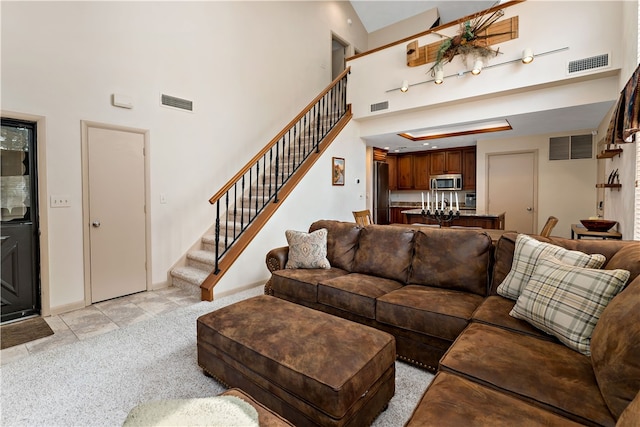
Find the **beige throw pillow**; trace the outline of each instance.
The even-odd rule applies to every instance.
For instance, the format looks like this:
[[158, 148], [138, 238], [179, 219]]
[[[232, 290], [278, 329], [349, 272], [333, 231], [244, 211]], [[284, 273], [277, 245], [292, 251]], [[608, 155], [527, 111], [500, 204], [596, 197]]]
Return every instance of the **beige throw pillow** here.
[[544, 257], [551, 256], [566, 264], [579, 267], [592, 268], [600, 268], [606, 260], [605, 256], [600, 254], [591, 255], [578, 251], [568, 250], [559, 246], [539, 241], [525, 234], [519, 234], [516, 239], [512, 268], [503, 281], [497, 288], [497, 293], [502, 296], [513, 300], [517, 300], [525, 286], [526, 286], [537, 264], [538, 260]]
[[524, 320], [549, 334], [553, 335], [570, 348], [589, 356], [591, 336], [594, 328], [601, 314], [610, 301], [623, 289], [631, 273], [623, 269], [607, 270], [584, 268], [567, 265], [552, 257], [540, 259], [528, 283], [510, 313], [513, 317]]
[[285, 233], [289, 247], [288, 258], [286, 266], [287, 269], [303, 268], [308, 269], [318, 268], [325, 269], [331, 268], [330, 264], [327, 258], [327, 237], [328, 233], [327, 229], [323, 228], [310, 233], [288, 230]]

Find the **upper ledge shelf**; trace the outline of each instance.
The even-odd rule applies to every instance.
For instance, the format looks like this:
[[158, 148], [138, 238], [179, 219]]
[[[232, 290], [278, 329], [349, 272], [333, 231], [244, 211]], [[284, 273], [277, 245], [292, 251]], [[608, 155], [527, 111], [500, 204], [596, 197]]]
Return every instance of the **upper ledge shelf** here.
[[621, 154], [623, 150], [620, 148], [616, 148], [618, 149], [608, 149], [603, 151], [595, 157], [598, 159], [605, 159], [612, 158], [617, 155]]

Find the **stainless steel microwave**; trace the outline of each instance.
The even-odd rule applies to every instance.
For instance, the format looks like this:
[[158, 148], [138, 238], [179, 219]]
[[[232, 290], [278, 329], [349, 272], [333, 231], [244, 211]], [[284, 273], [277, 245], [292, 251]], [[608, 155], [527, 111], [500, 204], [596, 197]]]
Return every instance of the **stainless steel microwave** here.
[[446, 190], [453, 191], [462, 190], [462, 174], [447, 174], [445, 175], [431, 175], [430, 180], [430, 190]]

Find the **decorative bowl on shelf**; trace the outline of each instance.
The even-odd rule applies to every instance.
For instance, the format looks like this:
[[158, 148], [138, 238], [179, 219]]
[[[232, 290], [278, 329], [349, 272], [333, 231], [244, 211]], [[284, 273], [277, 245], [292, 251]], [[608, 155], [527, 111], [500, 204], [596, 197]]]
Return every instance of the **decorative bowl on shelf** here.
[[589, 231], [605, 232], [609, 230], [618, 223], [616, 222], [618, 221], [599, 219], [584, 219], [580, 221], [585, 227]]

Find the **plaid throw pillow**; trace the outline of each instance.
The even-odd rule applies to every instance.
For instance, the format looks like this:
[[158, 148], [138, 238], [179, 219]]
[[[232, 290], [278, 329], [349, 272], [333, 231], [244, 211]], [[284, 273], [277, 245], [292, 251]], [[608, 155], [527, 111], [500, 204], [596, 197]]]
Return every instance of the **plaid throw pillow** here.
[[587, 268], [601, 268], [606, 259], [603, 255], [597, 254], [591, 255], [578, 251], [568, 250], [559, 246], [539, 241], [525, 234], [519, 234], [516, 240], [512, 268], [503, 281], [497, 288], [497, 293], [502, 296], [513, 300], [517, 300], [523, 289], [529, 281], [539, 259], [548, 256], [552, 256], [565, 264]]
[[602, 312], [608, 304], [624, 287], [630, 275], [629, 271], [619, 269], [613, 270], [604, 270], [576, 267], [564, 264], [555, 258], [549, 257], [540, 260], [531, 278], [510, 313], [513, 317], [527, 321], [536, 327], [554, 336], [570, 348], [590, 357], [590, 343], [593, 330]]
[[326, 228], [322, 228], [310, 233], [288, 230], [285, 233], [289, 247], [288, 260], [285, 268], [289, 269], [302, 268], [310, 269], [315, 268], [330, 269], [331, 267], [327, 257], [327, 238], [328, 232]]

